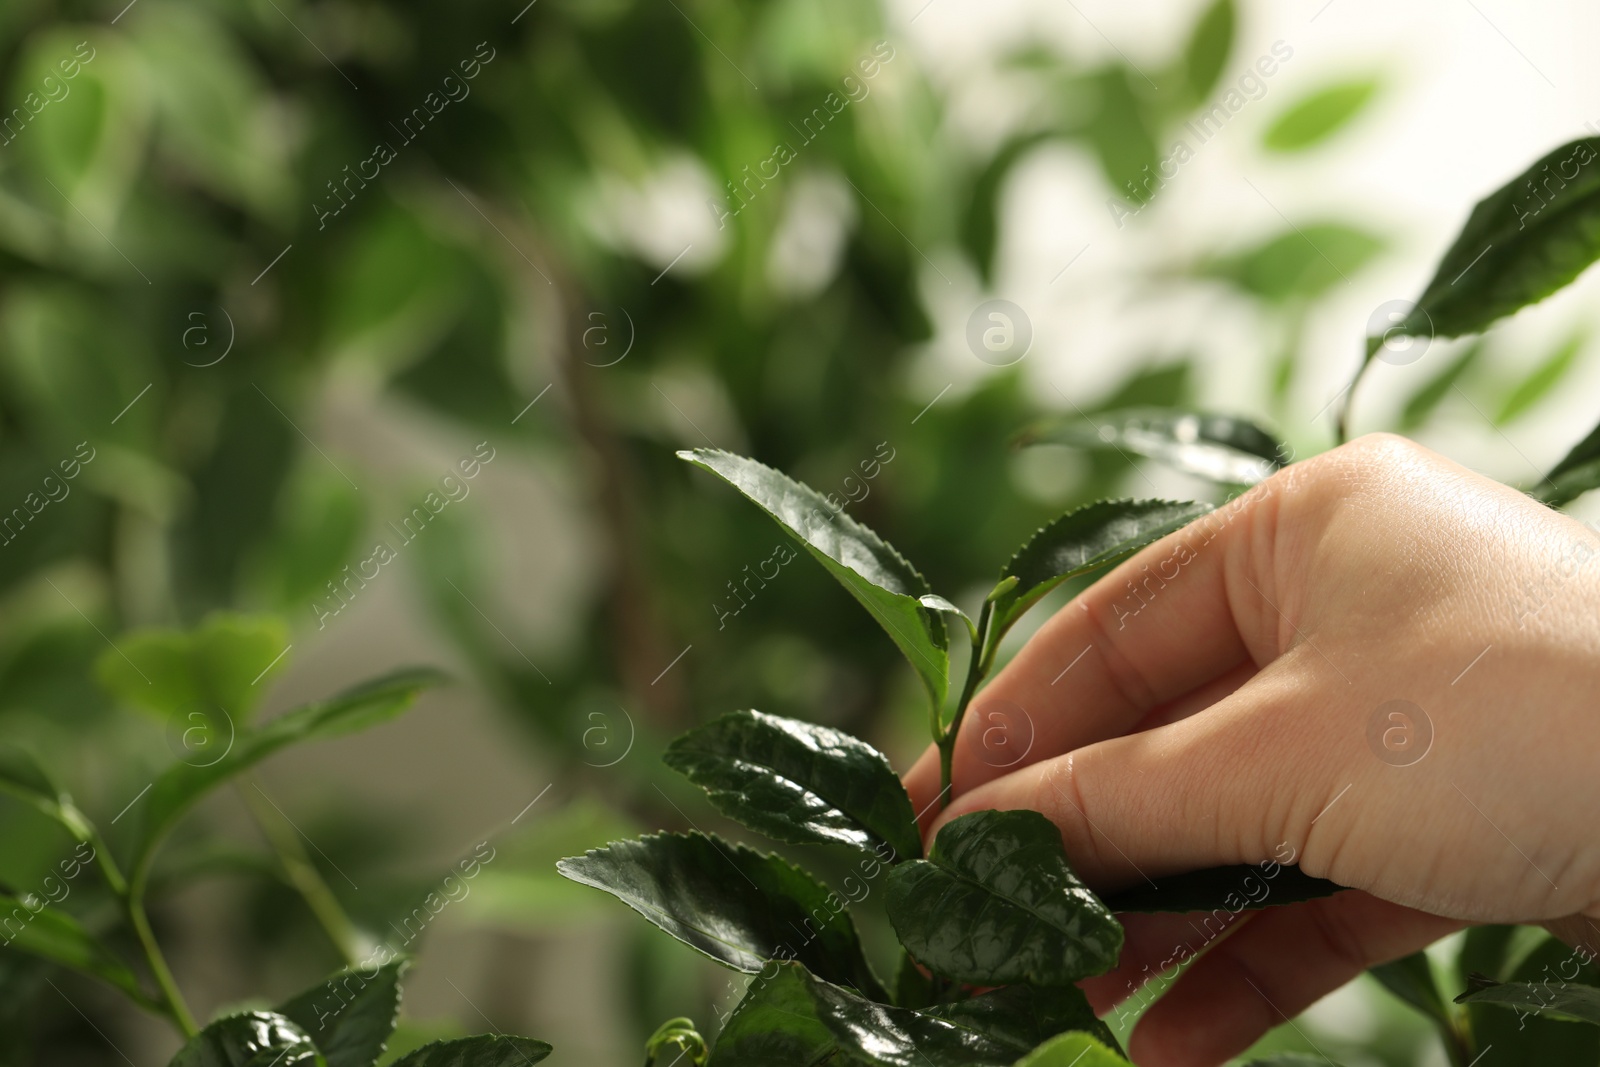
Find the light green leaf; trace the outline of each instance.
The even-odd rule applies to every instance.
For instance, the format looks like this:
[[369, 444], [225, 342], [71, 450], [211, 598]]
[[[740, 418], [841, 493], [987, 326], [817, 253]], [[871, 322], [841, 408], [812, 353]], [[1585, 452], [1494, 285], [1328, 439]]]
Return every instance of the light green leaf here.
[[1513, 421], [1548, 395], [1574, 366], [1577, 357], [1583, 349], [1588, 337], [1580, 330], [1561, 345], [1509, 392], [1494, 419], [1495, 426], [1503, 426]]
[[931, 591], [925, 579], [900, 554], [870, 530], [842, 512], [836, 512], [820, 493], [761, 463], [720, 450], [698, 449], [678, 452], [678, 456], [721, 477], [764, 510], [856, 597], [902, 650], [925, 685], [936, 708], [943, 705], [948, 686], [947, 638], [943, 622], [918, 601]]
[[1288, 450], [1283, 443], [1247, 419], [1227, 415], [1158, 408], [1130, 408], [1092, 417], [1043, 422], [1020, 435], [1017, 444], [1060, 443], [1080, 447], [1118, 450], [1152, 458], [1189, 473], [1227, 485], [1254, 485], [1284, 466]]
[[33, 955], [107, 982], [145, 1004], [150, 1003], [133, 972], [110, 948], [84, 928], [74, 917], [49, 905], [44, 899], [30, 895], [26, 900], [0, 893], [0, 946]]
[[400, 999], [399, 980], [410, 961], [401, 958], [377, 967], [347, 969], [336, 973], [275, 1009], [309, 1035], [326, 1060], [328, 1067], [372, 1067], [384, 1050], [397, 1021]]
[[888, 875], [887, 906], [890, 920], [905, 947], [917, 961], [936, 973], [968, 984], [991, 985], [1027, 982], [1039, 985], [1065, 985], [1107, 971], [1116, 961], [1123, 939], [1122, 929], [1103, 904], [1081, 882], [1069, 867], [1058, 829], [1037, 811], [979, 811], [953, 820], [941, 829], [926, 861], [912, 861], [893, 868]]
[[1555, 465], [1540, 483], [1528, 491], [1551, 506], [1563, 506], [1585, 493], [1600, 486], [1600, 424], [1571, 449], [1561, 461]]
[[1057, 1037], [1015, 1063], [1014, 1067], [1128, 1067], [1128, 1061], [1103, 1043], [1085, 1033], [1070, 1033]]
[[1318, 89], [1294, 102], [1275, 119], [1263, 134], [1263, 144], [1269, 150], [1282, 153], [1301, 151], [1321, 143], [1339, 131], [1360, 113], [1374, 96], [1379, 86], [1377, 79], [1368, 77], [1343, 81]]
[[92, 835], [88, 821], [77, 808], [69, 795], [59, 786], [31, 752], [15, 744], [0, 743], [0, 791], [21, 800], [61, 824], [79, 841], [88, 841]]
[[1477, 205], [1410, 314], [1397, 328], [1416, 336], [1452, 337], [1481, 332], [1496, 320], [1542, 300], [1571, 282], [1600, 256], [1600, 138], [1583, 138], [1554, 150]]
[[1195, 24], [1185, 49], [1185, 66], [1186, 86], [1190, 100], [1196, 102], [1207, 99], [1217, 84], [1232, 48], [1235, 33], [1236, 13], [1233, 0], [1213, 0]]
[[1221, 278], [1270, 303], [1286, 303], [1292, 300], [1311, 301], [1349, 280], [1387, 247], [1384, 241], [1375, 234], [1342, 222], [1301, 223], [1257, 246], [1201, 264], [1200, 274]]
[[663, 761], [708, 791], [710, 801], [724, 814], [763, 834], [790, 843], [841, 843], [888, 861], [921, 857], [921, 841], [910, 799], [885, 756], [853, 736], [830, 728], [751, 710], [730, 713], [677, 739], [668, 748]]
[[1400, 415], [1399, 428], [1403, 431], [1413, 430], [1422, 425], [1472, 366], [1476, 364], [1486, 350], [1486, 343], [1481, 339], [1468, 344], [1456, 358], [1421, 387], [1407, 400]]
[[566, 878], [610, 893], [658, 927], [717, 962], [744, 973], [760, 973], [771, 959], [796, 959], [827, 979], [851, 985], [876, 1000], [887, 997], [864, 958], [856, 929], [842, 900], [806, 873], [778, 857], [697, 832], [686, 834], [663, 833], [616, 843], [559, 862], [556, 867]]
[[443, 676], [431, 669], [404, 670], [361, 685], [327, 701], [298, 708], [276, 718], [253, 731], [240, 731], [223, 754], [207, 764], [175, 763], [158, 777], [141, 809], [144, 814], [135, 854], [135, 881], [148, 873], [148, 865], [160, 840], [184, 812], [205, 793], [292, 743], [326, 739], [359, 731], [396, 716], [408, 707], [418, 692], [440, 681]]
[[148, 629], [126, 634], [96, 662], [96, 675], [103, 687], [118, 699], [167, 719], [178, 720], [194, 712], [207, 717], [209, 723], [220, 710], [237, 727], [243, 726], [270, 687], [270, 678], [285, 666], [289, 631], [283, 620], [273, 616], [251, 616], [219, 613], [210, 616], [194, 630]]
[[268, 1012], [254, 1011], [224, 1018], [210, 1024], [185, 1044], [168, 1067], [326, 1067], [325, 1061], [307, 1034], [287, 1018]]
[[552, 1051], [550, 1044], [530, 1038], [494, 1034], [434, 1042], [410, 1053], [396, 1061], [391, 1067], [527, 1067], [548, 1057]]
[[1122, 559], [1212, 510], [1206, 503], [1155, 500], [1111, 500], [1097, 502], [1068, 512], [1035, 533], [1002, 569], [1002, 578], [1017, 578], [1016, 584], [992, 600], [992, 621], [988, 644], [992, 649], [1029, 608], [1064, 581], [1088, 573]]

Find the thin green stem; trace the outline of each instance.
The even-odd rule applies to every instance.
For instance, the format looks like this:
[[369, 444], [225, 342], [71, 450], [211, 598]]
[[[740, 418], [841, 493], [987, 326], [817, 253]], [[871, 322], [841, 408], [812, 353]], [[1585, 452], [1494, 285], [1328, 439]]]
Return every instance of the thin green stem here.
[[948, 729], [934, 731], [940, 754], [941, 782], [937, 803], [940, 810], [945, 807], [951, 785], [954, 749], [967, 708], [991, 666], [993, 655], [986, 645], [992, 606], [987, 600], [982, 609], [976, 630], [971, 634], [972, 648], [966, 679], [953, 717]]
[[151, 928], [143, 904], [143, 879], [137, 879], [123, 898], [128, 918], [143, 948], [147, 963], [161, 993], [167, 1010], [172, 1020], [187, 1038], [198, 1034], [198, 1027], [173, 977]]
[[273, 849], [290, 882], [303, 899], [328, 938], [350, 967], [361, 963], [361, 935], [302, 846], [297, 832], [265, 799], [255, 785], [254, 777], [247, 777], [236, 786], [257, 824]]

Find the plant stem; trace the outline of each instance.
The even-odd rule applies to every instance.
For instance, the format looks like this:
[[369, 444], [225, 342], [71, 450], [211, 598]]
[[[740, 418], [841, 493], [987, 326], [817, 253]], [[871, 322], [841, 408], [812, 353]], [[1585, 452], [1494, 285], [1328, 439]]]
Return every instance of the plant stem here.
[[993, 654], [987, 647], [987, 636], [991, 613], [991, 603], [986, 601], [981, 611], [978, 626], [972, 636], [972, 649], [966, 678], [956, 711], [948, 728], [935, 734], [940, 754], [941, 781], [937, 804], [939, 811], [945, 807], [951, 785], [954, 748], [968, 706], [992, 664]]
[[123, 898], [128, 918], [143, 948], [148, 966], [161, 992], [168, 1013], [187, 1039], [198, 1033], [198, 1027], [175, 981], [152, 931], [143, 906], [143, 882], [131, 888]]
[[258, 826], [272, 847], [290, 882], [303, 899], [328, 938], [349, 967], [361, 963], [361, 939], [357, 929], [301, 845], [297, 832], [269, 803], [265, 804], [253, 777], [248, 776], [236, 786]]

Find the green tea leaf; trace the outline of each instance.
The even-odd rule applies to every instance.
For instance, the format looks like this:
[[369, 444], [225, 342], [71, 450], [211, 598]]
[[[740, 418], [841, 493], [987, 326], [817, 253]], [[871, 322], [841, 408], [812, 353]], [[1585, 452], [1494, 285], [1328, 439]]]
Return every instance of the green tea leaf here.
[[1121, 1049], [1112, 1032], [1095, 1014], [1086, 997], [1076, 986], [1035, 986], [1022, 984], [1009, 986], [975, 997], [930, 1007], [926, 1013], [984, 1033], [991, 1037], [1011, 1044], [1022, 1050], [1032, 1049], [1060, 1034], [1070, 1031], [1088, 1033], [1110, 1049]]
[[1058, 829], [1037, 811], [978, 811], [953, 820], [940, 830], [927, 860], [909, 861], [890, 870], [887, 892], [888, 915], [903, 945], [919, 962], [934, 972], [967, 983], [987, 985], [1027, 982], [1039, 985], [1064, 985], [1110, 969], [1122, 945], [1122, 929], [1103, 904], [1084, 886], [1069, 867]]
[[1589, 491], [1600, 486], [1600, 424], [1560, 460], [1539, 484], [1527, 490], [1550, 506], [1561, 507]]
[[106, 981], [142, 1003], [149, 1003], [137, 978], [125, 963], [106, 945], [82, 926], [76, 918], [50, 906], [44, 899], [31, 895], [24, 899], [0, 893], [0, 945], [48, 960], [78, 972]]
[[559, 862], [556, 867], [566, 878], [610, 893], [658, 927], [719, 963], [745, 973], [759, 973], [771, 959], [796, 959], [826, 979], [847, 984], [878, 1000], [887, 997], [864, 958], [856, 929], [842, 900], [803, 871], [779, 858], [697, 832], [685, 834], [663, 833], [616, 843]]
[[552, 1045], [530, 1038], [496, 1034], [433, 1042], [400, 1058], [390, 1067], [527, 1067], [548, 1057], [552, 1051]]
[[79, 841], [88, 841], [91, 835], [89, 824], [72, 800], [31, 752], [15, 744], [0, 743], [0, 792], [13, 796], [60, 823]]
[[1401, 412], [1399, 426], [1402, 431], [1411, 431], [1422, 425], [1464, 375], [1480, 358], [1486, 349], [1485, 341], [1479, 340], [1466, 346], [1455, 359], [1421, 387], [1408, 399]]
[[1556, 149], [1478, 203], [1412, 311], [1399, 328], [1415, 336], [1453, 337], [1482, 331], [1495, 321], [1542, 300], [1577, 278], [1600, 254], [1600, 138], [1583, 138]]
[[1185, 71], [1188, 95], [1191, 101], [1197, 102], [1207, 99], [1217, 84], [1232, 48], [1235, 33], [1236, 13], [1232, 0], [1215, 0], [1206, 9], [1195, 25], [1185, 48]]
[[326, 739], [362, 730], [396, 716], [408, 707], [418, 692], [442, 680], [441, 673], [427, 669], [403, 670], [353, 688], [325, 702], [305, 706], [279, 716], [254, 731], [240, 732], [221, 756], [203, 765], [178, 762], [159, 775], [142, 807], [143, 821], [135, 852], [135, 877], [148, 870], [149, 861], [161, 839], [188, 807], [212, 789], [290, 744]]
[[1417, 952], [1403, 958], [1369, 968], [1372, 976], [1398, 998], [1425, 1014], [1437, 1025], [1447, 1031], [1454, 1028], [1454, 1016], [1438, 986], [1431, 963], [1425, 953]]
[[1213, 510], [1209, 504], [1155, 500], [1111, 500], [1097, 502], [1068, 512], [1036, 532], [1001, 570], [1002, 578], [1016, 577], [1018, 583], [993, 598], [989, 647], [994, 647], [1026, 611], [1062, 582], [1114, 563]]
[[[1270, 863], [1263, 865], [1231, 865], [1163, 877], [1153, 886], [1146, 882], [1105, 898], [1105, 905], [1115, 913], [1188, 912], [1224, 910], [1237, 912], [1306, 901], [1330, 895], [1344, 888], [1330, 881], [1305, 874], [1297, 867]], [[1265, 867], [1277, 868], [1273, 874], [1267, 874]]]
[[1503, 427], [1531, 408], [1550, 393], [1573, 366], [1586, 341], [1586, 336], [1580, 331], [1561, 345], [1509, 392], [1494, 419], [1495, 425]]
[[[1573, 949], [1539, 928], [1521, 926], [1493, 931], [1487, 942], [1467, 946], [1494, 969], [1494, 977], [1468, 973], [1465, 980], [1466, 992], [1456, 999], [1467, 1012], [1467, 1026], [1482, 1054], [1478, 1067], [1522, 1067], [1527, 1064], [1558, 1064], [1600, 1062], [1600, 1028], [1572, 1023], [1575, 1015], [1559, 1010], [1555, 994], [1557, 988], [1574, 980], [1591, 990], [1597, 979], [1594, 966]], [[1476, 994], [1491, 987], [1503, 990], [1474, 1000]], [[1548, 1006], [1552, 1011], [1538, 1011], [1538, 1004]], [[1504, 987], [1495, 979], [1505, 976]]]
[[1336, 83], [1316, 90], [1290, 105], [1263, 133], [1263, 145], [1271, 151], [1286, 153], [1301, 151], [1323, 142], [1349, 123], [1371, 100], [1380, 85], [1375, 78], [1361, 78]]
[[241, 727], [267, 692], [268, 671], [281, 670], [288, 641], [288, 627], [279, 617], [212, 614], [195, 630], [149, 629], [121, 636], [115, 649], [108, 649], [96, 662], [96, 676], [104, 688], [119, 700], [166, 718], [178, 718], [192, 711], [210, 713], [220, 709]]
[[1103, 1043], [1088, 1034], [1070, 1033], [1057, 1037], [1015, 1063], [1013, 1067], [1128, 1067], [1128, 1061]]
[[948, 686], [947, 638], [942, 620], [918, 602], [920, 597], [932, 591], [924, 578], [900, 554], [870, 530], [834, 507], [814, 490], [761, 463], [719, 450], [698, 449], [678, 452], [678, 456], [721, 477], [764, 510], [789, 533], [873, 615], [906, 656], [926, 687], [936, 708], [943, 705]]
[[188, 1041], [172, 1060], [168, 1067], [326, 1067], [326, 1063], [308, 1035], [288, 1019], [270, 1012], [255, 1011], [224, 1018], [212, 1023]]
[[1017, 444], [1060, 443], [1084, 448], [1111, 449], [1155, 459], [1190, 474], [1228, 485], [1254, 485], [1284, 466], [1288, 450], [1283, 443], [1250, 421], [1232, 416], [1158, 408], [1135, 408], [1109, 412], [1091, 419], [1079, 418], [1042, 423], [1019, 436]]
[[327, 1067], [371, 1067], [383, 1052], [397, 1021], [400, 1000], [399, 981], [409, 961], [402, 958], [371, 969], [353, 968], [340, 971], [281, 1005], [275, 1012], [291, 1021], [308, 1034], [327, 1061]]
[[756, 831], [789, 843], [841, 843], [888, 861], [922, 856], [921, 840], [909, 798], [885, 756], [851, 735], [826, 727], [749, 710], [730, 713], [677, 739], [668, 747], [663, 761], [704, 789], [718, 810]]
[[793, 964], [773, 964], [768, 969], [775, 972], [769, 977], [765, 972], [753, 979], [717, 1038], [706, 1067], [790, 1067], [823, 1063], [840, 1049], [832, 1030], [819, 1018], [810, 986], [801, 978], [802, 968]]
[[1300, 224], [1252, 248], [1201, 264], [1200, 273], [1230, 281], [1243, 290], [1271, 303], [1316, 299], [1336, 285], [1343, 284], [1384, 250], [1387, 244], [1376, 234], [1340, 222]]
[[1600, 1025], [1600, 988], [1585, 984], [1562, 982], [1528, 982], [1496, 983], [1484, 980], [1454, 999], [1456, 1003], [1487, 1004], [1543, 1015], [1562, 1020], [1585, 1022]]

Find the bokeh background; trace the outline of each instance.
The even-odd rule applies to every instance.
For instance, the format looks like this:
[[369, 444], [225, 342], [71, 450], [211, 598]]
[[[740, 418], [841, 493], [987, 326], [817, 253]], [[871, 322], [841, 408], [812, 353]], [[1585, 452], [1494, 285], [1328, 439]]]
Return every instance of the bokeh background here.
[[[0, 513], [9, 514], [85, 443], [94, 456], [68, 488], [0, 544], [0, 734], [38, 749], [103, 826], [174, 756], [171, 731], [97, 685], [95, 663], [140, 627], [191, 627], [218, 610], [281, 618], [288, 647], [264, 699], [267, 716], [402, 664], [436, 664], [455, 679], [392, 725], [272, 759], [257, 778], [300, 851], [361, 930], [376, 939], [485, 841], [495, 857], [417, 942], [399, 1044], [495, 1028], [554, 1041], [557, 1063], [633, 1064], [656, 1022], [687, 1013], [711, 1033], [739, 986], [601, 895], [560, 881], [554, 859], [644, 829], [726, 826], [656, 758], [675, 731], [737, 706], [807, 717], [861, 733], [906, 765], [922, 746], [918, 685], [868, 617], [803, 557], [737, 606], [729, 587], [772, 555], [781, 535], [757, 511], [672, 456], [707, 444], [749, 453], [842, 498], [959, 603], [982, 597], [1011, 548], [1054, 513], [1103, 494], [1217, 497], [1215, 487], [1111, 453], [1009, 446], [1037, 417], [1159, 402], [1249, 414], [1306, 455], [1330, 446], [1337, 399], [1383, 304], [1416, 295], [1474, 201], [1553, 146], [1600, 125], [1599, 10], [1581, 0], [1525, 5], [1508, 0], [1066, 0], [548, 0], [455, 4], [359, 0], [7, 1], [0, 17]], [[1592, 277], [1478, 342], [1436, 343], [1405, 364], [1377, 364], [1355, 402], [1354, 429], [1399, 429], [1496, 478], [1527, 483], [1593, 425], [1600, 384]], [[180, 983], [199, 1013], [298, 991], [341, 961], [276, 858], [259, 804], [225, 790], [185, 821], [151, 902]], [[157, 1064], [177, 1047], [172, 1034], [93, 984], [0, 950], [0, 1063]], [[1350, 1064], [1444, 1063], [1420, 1025], [1365, 978], [1268, 1038], [1268, 1048], [1320, 1048]], [[70, 849], [45, 820], [0, 798], [0, 882], [31, 887]], [[467, 458], [493, 458], [371, 581], [339, 600], [329, 591]], [[990, 299], [1011, 301], [1032, 338], [1023, 355], [999, 360], [968, 342], [975, 313]]]

